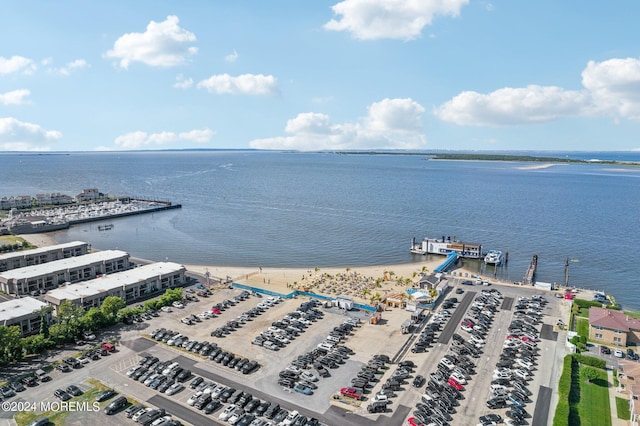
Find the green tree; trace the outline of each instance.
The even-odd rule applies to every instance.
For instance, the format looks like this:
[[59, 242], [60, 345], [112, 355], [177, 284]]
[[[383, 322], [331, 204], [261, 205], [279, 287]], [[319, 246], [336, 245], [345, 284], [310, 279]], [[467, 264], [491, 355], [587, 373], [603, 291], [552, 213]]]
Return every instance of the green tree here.
[[125, 321], [125, 319], [129, 319], [133, 317], [134, 315], [138, 315], [142, 313], [142, 309], [138, 307], [126, 307], [119, 310], [117, 316], [117, 320], [120, 321]]
[[84, 308], [76, 305], [72, 302], [67, 300], [62, 302], [58, 308], [58, 316], [57, 314], [58, 323], [66, 325], [65, 334], [65, 341], [76, 336], [80, 333], [82, 325], [81, 320], [84, 314]]
[[7, 364], [20, 359], [22, 352], [22, 348], [20, 340], [20, 326], [0, 326], [0, 364]]
[[41, 319], [39, 334], [45, 338], [49, 338], [49, 320], [52, 309], [53, 308], [49, 305], [43, 306], [40, 310], [40, 321]]
[[590, 383], [599, 377], [599, 373], [594, 367], [586, 366], [581, 366], [580, 369], [580, 375]]
[[55, 345], [53, 341], [40, 334], [36, 335], [28, 336], [21, 339], [21, 345], [26, 355], [27, 354], [37, 354], [41, 353]]
[[101, 310], [105, 320], [109, 323], [114, 323], [117, 319], [118, 311], [126, 306], [126, 304], [123, 299], [117, 296], [109, 296], [104, 299], [101, 305]]
[[49, 331], [50, 339], [57, 343], [62, 343], [66, 341], [70, 340], [75, 336], [70, 331], [68, 324], [62, 324], [54, 324], [50, 326]]
[[82, 325], [84, 330], [89, 330], [94, 331], [102, 327], [107, 324], [106, 319], [102, 310], [95, 307], [92, 307], [84, 314], [81, 320]]

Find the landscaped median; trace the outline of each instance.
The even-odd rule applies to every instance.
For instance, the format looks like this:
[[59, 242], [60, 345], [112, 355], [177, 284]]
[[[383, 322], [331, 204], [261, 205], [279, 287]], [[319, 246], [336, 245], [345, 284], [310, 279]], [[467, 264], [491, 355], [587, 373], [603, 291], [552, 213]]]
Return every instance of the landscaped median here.
[[563, 371], [558, 386], [559, 400], [554, 417], [553, 426], [561, 426], [579, 424], [583, 426], [597, 426], [611, 424], [611, 413], [607, 375], [605, 368], [606, 364], [604, 360], [578, 354], [573, 354], [565, 356]]
[[[22, 426], [27, 425], [40, 418], [47, 417], [52, 424], [65, 424], [65, 418], [74, 412], [74, 410], [63, 409], [59, 409], [61, 402], [55, 400], [50, 405], [51, 410], [38, 413], [38, 410], [34, 411], [22, 411], [16, 414], [14, 418], [18, 426]], [[81, 395], [73, 398], [65, 403], [70, 407], [77, 407], [77, 411], [101, 411], [109, 402], [105, 402], [98, 406], [94, 406], [95, 398], [98, 394], [108, 388], [98, 381], [93, 379], [86, 380], [92, 387]], [[43, 400], [42, 408], [47, 406]]]

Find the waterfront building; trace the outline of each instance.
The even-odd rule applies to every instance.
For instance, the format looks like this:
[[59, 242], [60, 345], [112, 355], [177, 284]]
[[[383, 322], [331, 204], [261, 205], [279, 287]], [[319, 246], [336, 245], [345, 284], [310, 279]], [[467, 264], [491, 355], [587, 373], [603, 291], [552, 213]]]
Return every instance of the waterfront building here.
[[88, 243], [79, 241], [75, 241], [67, 243], [14, 252], [0, 254], [0, 272], [4, 272], [10, 270], [49, 262], [76, 256], [84, 255], [88, 253], [89, 247]]
[[76, 202], [84, 202], [100, 200], [106, 198], [107, 198], [106, 194], [102, 193], [96, 188], [89, 188], [87, 189], [83, 189], [83, 191], [75, 196]]
[[118, 272], [129, 269], [133, 266], [130, 261], [128, 253], [118, 250], [106, 250], [35, 265], [11, 270], [0, 273], [0, 290], [19, 296], [26, 295], [34, 295], [54, 289], [67, 282], [72, 283], [92, 279], [100, 275]]
[[610, 344], [620, 346], [626, 346], [631, 343], [636, 345], [640, 344], [640, 320], [635, 318], [630, 317], [623, 312], [615, 310], [597, 307], [591, 307], [589, 310], [589, 339], [604, 344]]
[[[9, 326], [19, 326], [21, 331], [21, 337], [39, 333], [42, 319], [41, 314], [41, 309], [47, 306], [47, 304], [30, 297], [25, 297], [6, 301], [0, 303], [0, 325]], [[47, 321], [50, 321], [50, 313], [47, 313]]]
[[185, 267], [174, 262], [159, 262], [140, 266], [135, 268], [75, 284], [70, 284], [51, 291], [46, 294], [45, 300], [51, 304], [57, 312], [58, 305], [67, 300], [85, 308], [99, 307], [106, 297], [111, 296], [121, 297], [128, 304], [144, 299], [162, 294], [167, 289], [181, 286], [186, 284]]
[[47, 194], [36, 194], [35, 201], [35, 206], [65, 205], [70, 204], [74, 202], [73, 198], [68, 195], [60, 193], [51, 193]]
[[5, 197], [0, 198], [0, 210], [10, 210], [14, 208], [19, 209], [30, 208], [32, 205], [32, 197], [29, 195], [25, 195], [21, 196], [17, 196]]

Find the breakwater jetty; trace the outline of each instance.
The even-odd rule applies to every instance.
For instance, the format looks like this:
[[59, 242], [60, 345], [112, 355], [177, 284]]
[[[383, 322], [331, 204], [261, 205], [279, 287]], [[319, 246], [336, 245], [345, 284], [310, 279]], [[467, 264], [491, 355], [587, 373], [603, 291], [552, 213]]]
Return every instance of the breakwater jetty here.
[[526, 285], [533, 285], [538, 262], [538, 255], [534, 254], [531, 262], [526, 272], [523, 280], [523, 284]]

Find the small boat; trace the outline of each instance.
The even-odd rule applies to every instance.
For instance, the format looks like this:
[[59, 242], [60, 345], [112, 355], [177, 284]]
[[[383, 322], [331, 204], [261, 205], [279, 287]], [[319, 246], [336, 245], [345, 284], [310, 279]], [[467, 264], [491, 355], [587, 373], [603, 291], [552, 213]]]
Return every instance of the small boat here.
[[502, 251], [498, 250], [489, 250], [485, 256], [484, 259], [485, 264], [488, 264], [499, 265], [502, 263], [503, 257]]
[[108, 224], [106, 225], [102, 225], [98, 226], [98, 230], [101, 231], [105, 231], [113, 229], [114, 225], [112, 224]]

